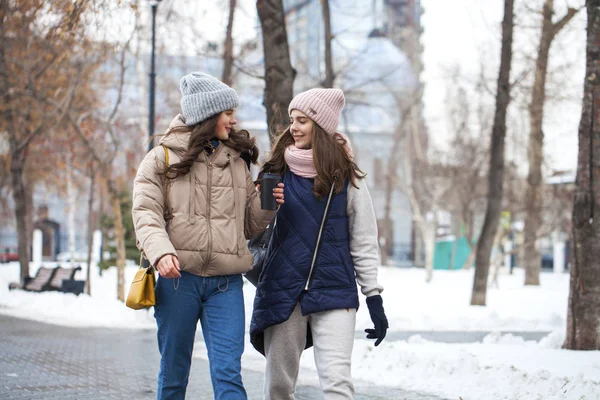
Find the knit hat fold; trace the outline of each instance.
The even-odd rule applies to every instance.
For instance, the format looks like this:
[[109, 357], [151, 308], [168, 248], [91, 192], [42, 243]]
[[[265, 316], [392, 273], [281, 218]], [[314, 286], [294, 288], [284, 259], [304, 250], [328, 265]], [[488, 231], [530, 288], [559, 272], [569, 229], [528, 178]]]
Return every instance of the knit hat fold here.
[[338, 89], [331, 89], [315, 88], [298, 94], [292, 100], [288, 108], [288, 114], [295, 108], [305, 114], [322, 128], [330, 135], [334, 135], [338, 125], [341, 112], [345, 104], [345, 98], [342, 90]]
[[182, 114], [185, 120], [186, 126], [193, 126], [203, 121], [212, 116], [228, 110], [238, 108], [240, 101], [237, 92], [213, 76], [200, 72], [193, 72], [182, 77], [180, 81], [180, 89], [182, 94], [181, 103]]

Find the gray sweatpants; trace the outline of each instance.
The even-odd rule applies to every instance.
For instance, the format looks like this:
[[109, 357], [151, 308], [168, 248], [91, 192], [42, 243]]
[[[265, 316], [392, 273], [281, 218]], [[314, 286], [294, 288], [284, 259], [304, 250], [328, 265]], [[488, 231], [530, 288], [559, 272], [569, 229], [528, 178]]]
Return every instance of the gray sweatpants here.
[[293, 400], [299, 371], [300, 358], [306, 344], [307, 323], [310, 321], [313, 340], [315, 361], [325, 400], [354, 399], [354, 388], [351, 376], [351, 358], [354, 340], [356, 319], [356, 309], [333, 310], [302, 316], [299, 303], [288, 320], [280, 324], [267, 328], [264, 335], [266, 362], [266, 372], [264, 390], [264, 396], [266, 400]]

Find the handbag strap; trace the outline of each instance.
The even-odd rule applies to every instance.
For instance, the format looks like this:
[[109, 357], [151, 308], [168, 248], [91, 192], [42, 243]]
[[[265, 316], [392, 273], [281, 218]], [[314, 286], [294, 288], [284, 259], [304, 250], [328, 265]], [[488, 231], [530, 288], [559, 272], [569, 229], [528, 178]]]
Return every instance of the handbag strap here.
[[168, 149], [163, 143], [162, 147], [164, 148], [165, 156], [165, 163], [167, 168], [163, 181], [163, 200], [164, 198], [163, 207], [163, 215], [166, 221], [171, 218], [168, 202], [169, 184], [168, 180], [166, 176], [167, 171], [170, 165], [169, 162], [169, 154]]
[[[163, 180], [163, 215], [166, 221], [170, 218], [168, 202], [169, 185], [168, 180], [166, 176], [166, 170], [165, 172], [165, 176]], [[162, 146], [164, 150], [165, 154], [165, 163], [168, 170], [169, 164], [169, 155], [168, 148], [163, 144]], [[140, 260], [139, 264], [140, 268], [146, 268], [143, 260], [147, 259], [143, 250], [142, 249], [140, 256]], [[147, 262], [148, 267], [154, 267]]]

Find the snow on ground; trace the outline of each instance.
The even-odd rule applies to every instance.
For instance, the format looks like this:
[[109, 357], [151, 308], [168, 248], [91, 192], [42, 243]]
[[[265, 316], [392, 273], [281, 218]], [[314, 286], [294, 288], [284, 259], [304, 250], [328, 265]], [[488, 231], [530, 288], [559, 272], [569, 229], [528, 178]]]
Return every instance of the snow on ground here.
[[[78, 327], [102, 327], [134, 329], [139, 328], [145, 328], [156, 329], [152, 311], [141, 310], [137, 311], [127, 308], [124, 304], [116, 299], [116, 267], [103, 272], [102, 278], [98, 274], [98, 269], [94, 268], [92, 275], [92, 297], [85, 295], [78, 296], [56, 292], [36, 293], [31, 293], [19, 290], [8, 291], [9, 282], [19, 282], [19, 263], [0, 264], [0, 313], [16, 317], [30, 319], [53, 324]], [[130, 283], [138, 267], [133, 265], [125, 269], [125, 282]], [[30, 276], [34, 276], [39, 267], [30, 264]], [[85, 279], [86, 274], [79, 270], [75, 279]], [[55, 267], [57, 263], [43, 263], [48, 267]], [[68, 266], [68, 262], [61, 265]]]
[[[524, 277], [522, 270], [515, 270], [514, 275], [499, 275], [499, 288], [488, 288], [487, 297], [487, 307], [470, 307], [470, 300], [473, 282], [473, 271], [434, 271], [434, 279], [429, 285], [424, 282], [424, 270], [417, 269], [380, 268], [379, 279], [384, 286], [383, 299], [386, 312], [392, 330], [484, 331], [488, 330], [517, 331], [551, 331], [565, 325], [568, 299], [569, 280], [567, 275], [541, 274], [541, 287], [523, 287]], [[361, 326], [370, 323], [368, 312], [359, 313], [357, 324]], [[366, 309], [363, 295], [360, 304]]]
[[[425, 284], [423, 269], [380, 269], [380, 279], [386, 288], [382, 296], [392, 331], [491, 331], [482, 342], [450, 344], [427, 341], [417, 334], [404, 341], [384, 341], [376, 349], [371, 341], [357, 338], [353, 354], [353, 376], [358, 379], [371, 381], [381, 385], [396, 386], [411, 390], [429, 392], [451, 399], [562, 399], [600, 399], [600, 352], [575, 352], [560, 349], [564, 339], [569, 279], [568, 274], [542, 273], [540, 287], [523, 287], [523, 271], [517, 269], [514, 275], [500, 274], [498, 287], [488, 288], [487, 307], [469, 306], [474, 271], [435, 271], [432, 284]], [[19, 279], [18, 263], [0, 265], [0, 313], [19, 317], [68, 326], [83, 326], [140, 329], [155, 329], [152, 311], [132, 311], [116, 300], [116, 271], [112, 269], [99, 276], [95, 268], [92, 277], [92, 297], [58, 293], [38, 294], [7, 290], [8, 283]], [[301, 378], [303, 382], [318, 383], [312, 351], [305, 351], [301, 361]], [[245, 368], [264, 370], [264, 360], [247, 341], [243, 362]], [[553, 332], [539, 342], [529, 341], [499, 331], [547, 331]], [[371, 324], [363, 296], [357, 317], [357, 331]], [[244, 286], [246, 305], [246, 324], [249, 326], [254, 288], [248, 284]], [[195, 357], [205, 357], [204, 345], [201, 341], [196, 345]], [[132, 265], [126, 269], [126, 283], [130, 282], [137, 267]], [[85, 279], [82, 271], [77, 278]]]

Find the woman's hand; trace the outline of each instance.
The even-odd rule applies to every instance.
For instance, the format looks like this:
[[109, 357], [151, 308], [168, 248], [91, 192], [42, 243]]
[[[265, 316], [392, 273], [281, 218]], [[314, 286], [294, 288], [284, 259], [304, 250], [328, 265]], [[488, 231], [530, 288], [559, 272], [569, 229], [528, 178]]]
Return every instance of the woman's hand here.
[[181, 277], [179, 262], [177, 257], [171, 254], [167, 254], [160, 258], [156, 266], [160, 276], [164, 278], [177, 278]]
[[[279, 206], [283, 204], [284, 204], [284, 184], [280, 182], [281, 183], [278, 183], [277, 187], [273, 189], [273, 196]], [[261, 192], [261, 185], [257, 183], [256, 188], [258, 192]]]
[[278, 183], [277, 187], [273, 189], [273, 196], [276, 200], [279, 206], [280, 205], [284, 204], [284, 184], [280, 182], [281, 183]]

